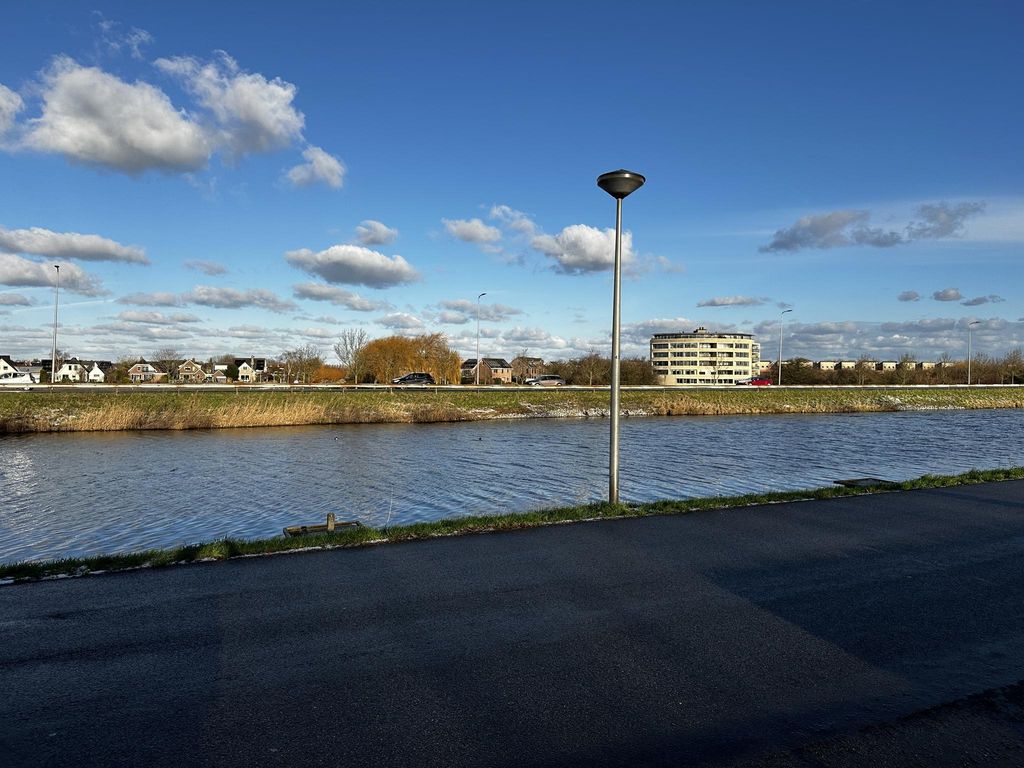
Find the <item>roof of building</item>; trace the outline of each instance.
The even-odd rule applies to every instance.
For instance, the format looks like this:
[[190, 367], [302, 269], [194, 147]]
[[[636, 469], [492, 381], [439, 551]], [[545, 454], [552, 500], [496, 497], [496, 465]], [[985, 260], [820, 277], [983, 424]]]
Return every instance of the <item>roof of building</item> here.
[[753, 339], [753, 334], [749, 334], [732, 332], [717, 332], [709, 331], [702, 326], [691, 332], [657, 333], [652, 336], [653, 339], [703, 338], [709, 337], [720, 338], [728, 338]]

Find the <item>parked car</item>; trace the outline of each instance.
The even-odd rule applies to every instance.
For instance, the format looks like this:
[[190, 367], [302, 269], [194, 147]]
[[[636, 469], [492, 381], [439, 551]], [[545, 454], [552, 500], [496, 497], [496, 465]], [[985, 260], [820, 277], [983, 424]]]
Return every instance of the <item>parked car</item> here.
[[10, 371], [0, 375], [0, 385], [25, 385], [38, 383], [31, 373], [26, 372]]
[[392, 380], [392, 385], [434, 385], [435, 381], [433, 377], [430, 373], [422, 372], [413, 372]]
[[771, 386], [772, 384], [771, 380], [767, 378], [755, 378], [750, 381], [750, 386]]
[[555, 375], [542, 375], [532, 379], [527, 379], [527, 384], [531, 386], [562, 386], [566, 384], [562, 377]]

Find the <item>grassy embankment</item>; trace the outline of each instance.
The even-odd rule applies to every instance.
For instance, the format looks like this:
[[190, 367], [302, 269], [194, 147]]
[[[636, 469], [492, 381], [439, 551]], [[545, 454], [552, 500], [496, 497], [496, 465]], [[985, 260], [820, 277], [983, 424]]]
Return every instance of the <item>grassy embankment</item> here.
[[[407, 423], [541, 417], [607, 417], [608, 390], [493, 390], [484, 392], [439, 390], [396, 391], [378, 390], [311, 392], [273, 392], [243, 389], [236, 392], [153, 391], [128, 390], [111, 393], [76, 391], [4, 393], [0, 400], [0, 433], [161, 429], [192, 429], [358, 423]], [[623, 390], [622, 407], [626, 416], [868, 412], [931, 409], [1024, 408], [1024, 389], [1011, 387], [967, 389], [835, 389], [822, 387], [805, 389], [743, 388], [715, 390]]]
[[0, 565], [0, 580], [29, 580], [48, 577], [82, 575], [147, 567], [157, 567], [301, 550], [342, 548], [425, 539], [436, 537], [523, 529], [555, 524], [616, 518], [685, 514], [699, 511], [792, 501], [833, 498], [883, 492], [947, 487], [985, 482], [1024, 479], [1024, 466], [998, 470], [975, 470], [955, 476], [926, 475], [918, 479], [879, 487], [853, 488], [838, 486], [809, 490], [683, 500], [667, 500], [635, 505], [614, 505], [600, 503], [527, 512], [458, 518], [377, 529], [363, 526], [342, 528], [331, 534], [315, 534], [291, 538], [278, 537], [261, 540], [223, 539], [215, 542], [125, 554]]

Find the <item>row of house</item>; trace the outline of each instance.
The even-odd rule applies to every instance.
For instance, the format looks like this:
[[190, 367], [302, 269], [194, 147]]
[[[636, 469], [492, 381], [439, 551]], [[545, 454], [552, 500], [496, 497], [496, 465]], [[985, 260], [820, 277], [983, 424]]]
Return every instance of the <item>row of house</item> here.
[[[127, 377], [132, 383], [158, 383], [170, 381], [193, 384], [212, 383], [228, 383], [228, 364], [217, 364], [204, 366], [192, 359], [186, 360], [171, 371], [165, 371], [158, 365], [141, 358], [125, 372]], [[104, 360], [83, 360], [73, 357], [62, 362], [53, 375], [53, 380], [58, 383], [104, 383], [115, 363]], [[237, 370], [236, 381], [250, 384], [271, 379], [267, 358], [234, 358], [234, 365]], [[0, 354], [0, 374], [8, 372], [31, 373], [36, 381], [41, 381], [43, 375], [52, 372], [52, 360], [15, 361], [9, 356]]]
[[[929, 370], [942, 368], [955, 364], [948, 362], [891, 361], [861, 360], [857, 361], [847, 360], [834, 361], [830, 360], [814, 361], [802, 359], [796, 361], [792, 360], [784, 361], [783, 365], [789, 365], [797, 363], [803, 367], [813, 367], [824, 371], [864, 369], [879, 371], [895, 371], [899, 369]], [[773, 365], [772, 361], [761, 362], [765, 371]]]

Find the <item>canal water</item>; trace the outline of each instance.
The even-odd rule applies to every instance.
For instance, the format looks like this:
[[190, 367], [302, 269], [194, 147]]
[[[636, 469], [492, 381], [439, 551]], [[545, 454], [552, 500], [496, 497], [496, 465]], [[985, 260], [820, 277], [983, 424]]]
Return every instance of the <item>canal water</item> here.
[[[426, 425], [358, 425], [168, 432], [38, 434], [0, 437], [0, 562], [101, 554], [214, 540], [221, 537], [258, 538], [278, 535], [286, 525], [322, 522], [328, 512], [375, 526], [597, 501], [607, 496], [608, 420], [530, 420]], [[901, 481], [926, 474], [1024, 465], [1024, 410], [990, 410], [811, 415], [630, 418], [621, 423], [620, 495], [624, 502], [820, 487], [841, 479], [868, 475]]]

